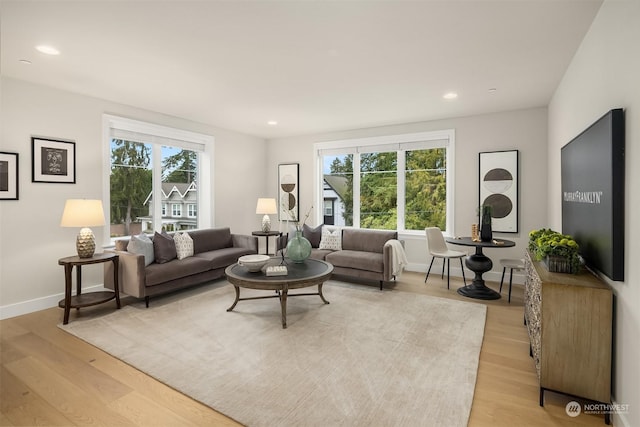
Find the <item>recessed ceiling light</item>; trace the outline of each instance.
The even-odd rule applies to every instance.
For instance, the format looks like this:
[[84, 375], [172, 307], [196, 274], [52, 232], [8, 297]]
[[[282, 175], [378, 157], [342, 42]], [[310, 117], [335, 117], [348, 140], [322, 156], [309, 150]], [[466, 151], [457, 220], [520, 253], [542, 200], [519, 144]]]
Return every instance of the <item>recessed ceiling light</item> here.
[[279, 123], [278, 122], [274, 120], [271, 120], [266, 123], [271, 126], [275, 126]]
[[60, 51], [54, 47], [46, 45], [39, 45], [35, 47], [38, 51], [44, 54], [51, 55], [59, 55]]
[[31, 61], [24, 59], [20, 59], [19, 62], [26, 65], [31, 65], [32, 63]]
[[493, 93], [497, 91], [497, 88], [489, 88], [488, 91], [489, 93]]
[[445, 94], [444, 93], [443, 98], [449, 100], [456, 99], [458, 96], [458, 94], [454, 92], [449, 92]]

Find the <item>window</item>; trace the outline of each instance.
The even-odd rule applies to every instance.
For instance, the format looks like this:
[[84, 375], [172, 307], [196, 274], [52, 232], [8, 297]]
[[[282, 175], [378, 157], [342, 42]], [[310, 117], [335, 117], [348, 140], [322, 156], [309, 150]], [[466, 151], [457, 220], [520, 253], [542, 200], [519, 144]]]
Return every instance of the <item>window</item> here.
[[324, 202], [324, 216], [333, 216], [333, 200], [329, 200], [325, 199]]
[[187, 205], [188, 209], [188, 217], [193, 218], [195, 218], [197, 215], [197, 211], [196, 204], [191, 203]]
[[[143, 232], [151, 233], [155, 231], [200, 228], [208, 227], [212, 222], [210, 207], [211, 170], [214, 139], [209, 136], [109, 115], [103, 115], [103, 137], [105, 149], [105, 169], [109, 176], [104, 203], [109, 208], [110, 237], [126, 236]], [[192, 205], [190, 218], [182, 218], [182, 206], [185, 202]], [[171, 208], [171, 217], [167, 215]]]
[[318, 169], [318, 193], [323, 198], [317, 202], [321, 205], [330, 197], [326, 188], [331, 188], [337, 198], [335, 202], [336, 224], [365, 228], [397, 230], [408, 234], [422, 232], [427, 226], [437, 226], [446, 232], [452, 229], [453, 211], [453, 178], [454, 130], [439, 131], [319, 143], [315, 145]]

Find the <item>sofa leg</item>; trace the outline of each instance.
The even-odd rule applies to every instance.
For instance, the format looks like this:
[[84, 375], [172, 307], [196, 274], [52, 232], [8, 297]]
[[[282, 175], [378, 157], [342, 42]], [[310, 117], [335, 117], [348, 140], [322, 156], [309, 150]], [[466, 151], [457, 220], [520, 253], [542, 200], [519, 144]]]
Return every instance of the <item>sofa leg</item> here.
[[146, 296], [145, 299], [146, 308], [150, 307], [149, 306], [150, 297], [148, 296]]
[[383, 290], [383, 282], [381, 279], [380, 284], [380, 290]]

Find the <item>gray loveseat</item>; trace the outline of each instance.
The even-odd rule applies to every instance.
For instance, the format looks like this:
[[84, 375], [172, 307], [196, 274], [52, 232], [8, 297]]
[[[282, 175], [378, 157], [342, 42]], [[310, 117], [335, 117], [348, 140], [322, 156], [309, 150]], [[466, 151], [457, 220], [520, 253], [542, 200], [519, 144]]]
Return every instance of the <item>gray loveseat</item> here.
[[[150, 297], [180, 289], [223, 277], [226, 267], [236, 262], [240, 256], [257, 253], [258, 247], [257, 237], [245, 235], [232, 234], [229, 228], [212, 228], [214, 229], [193, 230], [187, 232], [193, 241], [193, 255], [182, 259], [173, 259], [164, 263], [153, 262], [145, 267], [145, 256], [127, 251], [129, 240], [117, 240], [114, 252], [119, 255], [119, 288], [122, 293], [138, 298], [144, 298], [148, 308]], [[105, 287], [113, 289], [113, 267], [112, 262], [105, 266], [104, 277]]]
[[[322, 235], [322, 226], [312, 229], [304, 224], [303, 229], [303, 236], [309, 240], [312, 246], [311, 258], [323, 260], [334, 266], [333, 274], [367, 280], [374, 280], [379, 281], [381, 291], [385, 282], [389, 282], [395, 278], [392, 269], [392, 261], [393, 251], [391, 246], [386, 244], [390, 240], [397, 240], [397, 231], [362, 229], [345, 227], [341, 231], [341, 250], [319, 249]], [[284, 235], [278, 244], [279, 248], [286, 248], [287, 235]]]

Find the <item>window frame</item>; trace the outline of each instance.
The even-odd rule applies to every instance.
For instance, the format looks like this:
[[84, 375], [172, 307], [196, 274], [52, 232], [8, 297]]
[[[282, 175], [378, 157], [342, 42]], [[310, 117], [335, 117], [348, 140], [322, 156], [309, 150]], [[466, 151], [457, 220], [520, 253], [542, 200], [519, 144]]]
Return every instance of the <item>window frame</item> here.
[[[150, 140], [144, 142], [152, 145], [153, 194], [162, 194], [162, 173], [161, 146], [166, 145], [196, 151], [198, 160], [198, 186], [197, 211], [200, 215], [197, 219], [197, 228], [209, 228], [214, 221], [212, 193], [215, 186], [213, 175], [215, 140], [213, 136], [108, 114], [103, 114], [102, 118], [103, 160], [103, 205], [105, 209], [105, 222], [107, 227], [111, 224], [110, 211], [110, 183], [112, 130], [143, 135]], [[162, 231], [162, 198], [153, 198], [153, 230], [158, 232]], [[108, 247], [115, 243], [108, 230], [103, 236], [103, 246]]]
[[[359, 200], [360, 188], [360, 154], [370, 152], [398, 151], [397, 172], [398, 200], [405, 200], [405, 152], [424, 149], [441, 148], [446, 148], [446, 229], [441, 231], [448, 235], [454, 235], [455, 203], [455, 130], [450, 128], [445, 130], [400, 134], [320, 142], [314, 144], [314, 161], [315, 165], [314, 184], [314, 198], [317, 206], [323, 206], [323, 156], [353, 154], [353, 200]], [[425, 230], [405, 230], [405, 203], [397, 205], [398, 213], [398, 232], [403, 235], [423, 235]], [[353, 208], [354, 228], [360, 228], [360, 204], [354, 204]], [[316, 223], [322, 223], [323, 217], [316, 213]]]

